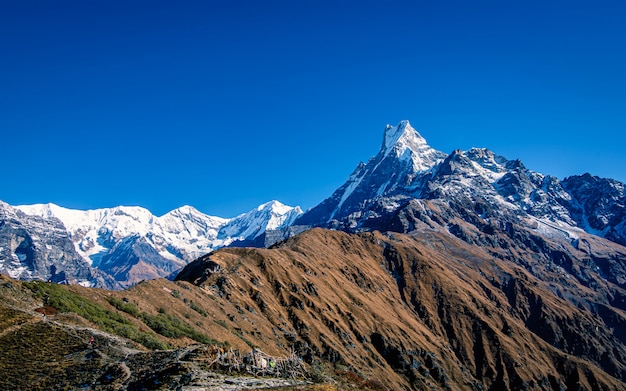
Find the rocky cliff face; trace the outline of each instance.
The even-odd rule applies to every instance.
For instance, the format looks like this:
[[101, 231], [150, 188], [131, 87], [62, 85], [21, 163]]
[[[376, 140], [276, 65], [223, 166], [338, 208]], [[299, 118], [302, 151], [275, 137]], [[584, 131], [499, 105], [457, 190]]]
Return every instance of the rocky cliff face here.
[[624, 191], [624, 184], [614, 180], [601, 178], [586, 174], [585, 175], [569, 177], [563, 180], [562, 185], [572, 196], [570, 202], [566, 204], [573, 218], [579, 226], [586, 227], [588, 231], [626, 246], [626, 213]]
[[40, 217], [27, 215], [5, 203], [0, 202], [0, 260], [0, 272], [18, 279], [37, 279], [62, 283], [80, 284], [84, 286], [118, 288], [120, 287], [113, 279], [93, 268], [78, 254], [62, 223], [57, 219], [45, 219]]

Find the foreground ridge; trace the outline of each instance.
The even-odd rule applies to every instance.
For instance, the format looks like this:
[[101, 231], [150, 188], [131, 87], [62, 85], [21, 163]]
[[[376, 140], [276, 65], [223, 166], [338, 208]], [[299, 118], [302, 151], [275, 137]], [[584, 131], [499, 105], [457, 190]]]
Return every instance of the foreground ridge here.
[[[625, 299], [623, 288], [595, 277], [593, 281], [607, 288], [590, 291], [575, 279], [555, 290], [555, 282], [563, 279], [562, 269], [549, 262], [535, 264], [543, 273], [541, 280], [522, 265], [494, 256], [487, 250], [470, 245], [448, 233], [430, 229], [422, 229], [409, 235], [370, 233], [353, 234], [315, 229], [292, 238], [270, 249], [224, 249], [189, 264], [176, 278], [190, 282], [243, 310], [235, 317], [242, 332], [255, 340], [272, 340], [295, 349], [308, 363], [320, 358], [340, 366], [356, 368], [367, 377], [382, 379], [388, 387], [404, 389], [536, 389], [555, 390], [579, 386], [583, 389], [621, 390], [626, 384], [626, 348], [619, 327], [626, 322], [623, 305], [606, 295], [613, 291]], [[510, 240], [511, 247], [530, 259], [536, 255]], [[614, 256], [626, 259], [626, 249], [616, 245]], [[571, 259], [578, 268], [583, 259]], [[603, 246], [610, 242], [597, 243], [590, 240], [589, 244]], [[547, 244], [558, 249], [562, 243]]]

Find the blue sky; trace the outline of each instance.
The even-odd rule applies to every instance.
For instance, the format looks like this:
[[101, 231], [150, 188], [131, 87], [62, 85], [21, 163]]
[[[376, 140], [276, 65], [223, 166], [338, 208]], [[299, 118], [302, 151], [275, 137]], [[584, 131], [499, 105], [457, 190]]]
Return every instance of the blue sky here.
[[385, 124], [408, 118], [433, 147], [445, 152], [484, 146], [510, 159], [519, 158], [531, 169], [561, 178], [585, 172], [626, 182], [626, 3], [622, 1], [257, 1], [48, 1], [6, 0], [0, 6], [0, 153], [3, 163], [0, 199], [12, 204], [53, 202], [69, 208], [93, 208], [140, 204], [158, 215], [188, 203], [209, 214], [231, 217], [272, 199], [306, 208], [316, 205], [343, 183], [355, 167], [379, 151]]

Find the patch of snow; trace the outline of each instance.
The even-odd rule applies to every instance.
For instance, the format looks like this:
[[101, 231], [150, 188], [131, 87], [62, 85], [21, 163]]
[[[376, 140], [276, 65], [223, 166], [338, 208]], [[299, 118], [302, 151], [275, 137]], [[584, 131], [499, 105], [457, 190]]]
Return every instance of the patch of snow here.
[[566, 239], [570, 241], [578, 240], [580, 238], [579, 234], [585, 231], [577, 227], [574, 227], [564, 222], [560, 221], [551, 221], [546, 219], [538, 218], [530, 216], [530, 218], [537, 222], [539, 224], [535, 230], [536, 231], [543, 236], [550, 238], [558, 238], [558, 237]]
[[3, 272], [10, 276], [12, 279], [17, 279], [30, 276], [30, 271], [27, 266], [24, 266], [21, 262], [20, 256], [14, 253], [11, 256], [11, 261], [7, 266], [5, 263]]
[[342, 206], [349, 197], [360, 184], [365, 177], [367, 173], [367, 171], [361, 173], [362, 169], [357, 173], [356, 171], [348, 180], [348, 185], [341, 197], [335, 209], [331, 214], [328, 220], [329, 223], [333, 218], [336, 213], [340, 210]]

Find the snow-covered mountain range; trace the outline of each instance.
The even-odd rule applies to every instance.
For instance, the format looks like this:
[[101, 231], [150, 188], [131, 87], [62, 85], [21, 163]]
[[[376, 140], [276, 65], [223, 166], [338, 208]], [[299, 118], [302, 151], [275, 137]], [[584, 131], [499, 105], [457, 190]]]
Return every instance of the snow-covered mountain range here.
[[473, 148], [467, 151], [456, 150], [449, 154], [436, 150], [405, 120], [396, 126], [386, 125], [380, 151], [366, 163], [360, 163], [345, 183], [323, 202], [304, 213], [300, 208], [286, 206], [277, 201], [268, 202], [249, 212], [231, 219], [209, 216], [187, 205], [159, 217], [140, 207], [119, 207], [84, 211], [67, 209], [53, 204], [13, 206], [0, 202], [0, 272], [19, 278], [42, 278], [94, 286], [125, 287], [144, 279], [168, 276], [193, 260], [220, 247], [238, 245], [266, 246], [311, 227], [322, 227], [354, 232], [370, 230], [408, 232], [421, 228], [442, 229], [470, 243], [492, 246], [493, 232], [500, 232], [514, 240], [522, 240], [514, 227], [523, 227], [525, 235], [538, 235], [543, 238], [562, 237], [577, 248], [584, 245], [577, 242], [581, 233], [588, 233], [626, 246], [626, 213], [623, 183], [586, 174], [560, 179], [527, 169], [520, 160], [509, 160], [483, 148]]
[[[72, 244], [77, 256], [86, 266], [111, 276], [122, 286], [128, 286], [141, 280], [166, 276], [176, 271], [189, 262], [204, 254], [237, 241], [252, 240], [266, 231], [289, 226], [302, 211], [299, 207], [289, 207], [277, 201], [270, 201], [249, 212], [230, 219], [205, 215], [191, 206], [182, 206], [159, 217], [152, 215], [146, 208], [122, 206], [85, 211], [64, 208], [54, 204], [21, 205], [13, 207], [3, 203], [0, 208], [15, 216], [19, 214], [26, 227], [25, 232], [32, 231], [33, 224], [27, 222], [35, 218], [53, 225], [58, 228], [56, 236], [63, 233]], [[46, 273], [37, 272], [12, 259], [11, 263], [2, 261], [0, 271], [16, 277], [31, 277], [50, 278]], [[82, 285], [103, 285], [94, 281], [83, 280]], [[14, 241], [5, 248], [16, 247]]]

